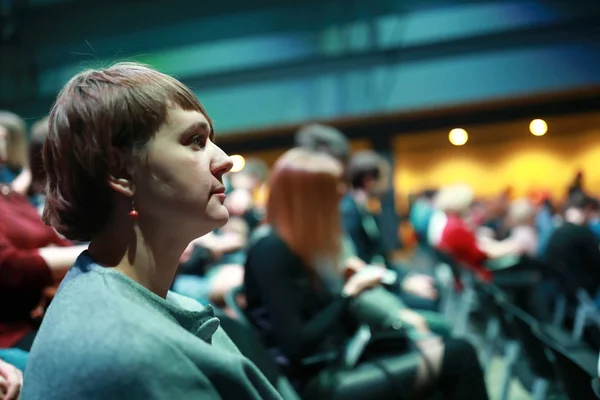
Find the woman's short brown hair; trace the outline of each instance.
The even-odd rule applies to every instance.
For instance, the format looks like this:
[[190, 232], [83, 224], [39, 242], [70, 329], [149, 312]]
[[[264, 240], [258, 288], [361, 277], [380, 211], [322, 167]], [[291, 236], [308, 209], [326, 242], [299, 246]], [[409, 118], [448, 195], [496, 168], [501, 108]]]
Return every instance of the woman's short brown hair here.
[[47, 198], [43, 219], [68, 239], [82, 241], [91, 241], [93, 235], [100, 231], [111, 218], [114, 206], [114, 194], [107, 184], [108, 175], [124, 167], [127, 157], [140, 154], [147, 142], [165, 121], [171, 106], [200, 112], [208, 118], [204, 109], [192, 91], [176, 79], [141, 64], [127, 62], [116, 64], [106, 69], [88, 70], [73, 77], [60, 92], [49, 116], [49, 132], [43, 149], [44, 163], [47, 174]]

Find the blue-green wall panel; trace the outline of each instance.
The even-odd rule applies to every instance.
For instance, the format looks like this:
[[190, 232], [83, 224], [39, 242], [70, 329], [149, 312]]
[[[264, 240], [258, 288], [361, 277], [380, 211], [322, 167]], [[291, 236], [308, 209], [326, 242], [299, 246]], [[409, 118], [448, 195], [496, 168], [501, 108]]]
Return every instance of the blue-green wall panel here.
[[[600, 84], [600, 45], [591, 44], [562, 45], [497, 52], [380, 67], [368, 71], [358, 70], [341, 74], [326, 74], [315, 77], [242, 85], [225, 89], [197, 91], [198, 96], [214, 119], [217, 128], [221, 131], [237, 131], [275, 124], [293, 123], [316, 118], [331, 118], [385, 111], [423, 109], [446, 106], [457, 103], [466, 103], [562, 90], [594, 84]], [[343, 89], [344, 99], [339, 98], [340, 85]]]

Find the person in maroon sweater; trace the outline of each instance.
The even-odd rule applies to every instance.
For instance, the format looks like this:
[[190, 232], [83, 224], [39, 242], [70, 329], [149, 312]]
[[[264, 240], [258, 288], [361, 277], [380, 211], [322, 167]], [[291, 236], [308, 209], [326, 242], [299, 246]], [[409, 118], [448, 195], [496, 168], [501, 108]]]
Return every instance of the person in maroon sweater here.
[[33, 338], [30, 334], [36, 329], [31, 319], [31, 314], [41, 301], [45, 290], [60, 281], [68, 269], [85, 246], [72, 246], [71, 242], [60, 237], [53, 228], [44, 224], [36, 210], [25, 196], [13, 191], [4, 184], [0, 189], [0, 348], [17, 347], [27, 350]]

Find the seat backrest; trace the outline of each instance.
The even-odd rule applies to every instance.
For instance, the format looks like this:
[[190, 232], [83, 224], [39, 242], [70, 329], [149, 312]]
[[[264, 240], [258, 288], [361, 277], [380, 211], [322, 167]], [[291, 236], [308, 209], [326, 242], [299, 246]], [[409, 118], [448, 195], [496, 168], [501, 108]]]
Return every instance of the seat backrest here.
[[499, 292], [494, 295], [496, 301], [502, 312], [502, 318], [501, 322], [505, 324], [510, 337], [514, 337], [520, 342], [522, 350], [527, 358], [534, 373], [537, 377], [552, 380], [555, 376], [554, 370], [552, 364], [546, 356], [544, 343], [533, 333], [540, 330], [539, 323], [530, 315], [515, 305], [505, 296]]
[[545, 347], [546, 356], [554, 365], [556, 374], [560, 380], [569, 400], [576, 400], [593, 399], [595, 395], [590, 383], [595, 375], [594, 367], [597, 355], [583, 344], [577, 347], [569, 346], [568, 349], [552, 338], [542, 329], [534, 332], [543, 343]]
[[521, 309], [516, 308], [511, 310], [512, 314], [514, 330], [518, 338], [522, 345], [522, 349], [529, 361], [532, 369], [536, 376], [550, 380], [556, 377], [552, 363], [547, 359], [545, 345], [534, 332], [541, 330], [539, 324], [534, 318], [527, 314]]
[[449, 254], [436, 248], [432, 247], [434, 253], [436, 258], [437, 258], [438, 262], [448, 265], [452, 273], [453, 277], [456, 282], [461, 282], [462, 284], [462, 280], [461, 269], [459, 263]]
[[499, 320], [503, 334], [508, 338], [513, 340], [518, 338], [514, 322], [510, 300], [506, 294], [498, 287], [492, 284], [485, 285], [485, 290], [491, 295], [494, 306], [491, 311], [495, 311]]
[[564, 389], [567, 395], [570, 400], [576, 400], [593, 399], [595, 395], [590, 384], [593, 377], [589, 374], [562, 351], [559, 349], [552, 347], [550, 351], [555, 361], [556, 368]]

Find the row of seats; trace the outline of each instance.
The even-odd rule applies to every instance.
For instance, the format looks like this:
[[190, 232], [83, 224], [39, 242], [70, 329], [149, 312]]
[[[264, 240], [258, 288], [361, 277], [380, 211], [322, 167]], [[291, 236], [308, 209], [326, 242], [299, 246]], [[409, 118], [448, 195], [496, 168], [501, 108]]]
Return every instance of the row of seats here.
[[[511, 293], [492, 283], [482, 283], [460, 268], [446, 254], [438, 254], [445, 265], [463, 285], [458, 290], [453, 286], [443, 294], [444, 312], [448, 319], [455, 321], [453, 334], [458, 335], [466, 335], [469, 328], [469, 316], [474, 309], [478, 309], [486, 318], [485, 325], [483, 357], [482, 365], [487, 366], [496, 350], [500, 350], [504, 353], [505, 367], [499, 398], [503, 400], [510, 399], [510, 383], [513, 378], [518, 377], [516, 371], [519, 360], [524, 357], [534, 375], [531, 391], [533, 400], [545, 400], [551, 393], [562, 392], [571, 400], [595, 399], [594, 386], [598, 385], [597, 376], [598, 352], [593, 350], [582, 341], [584, 328], [589, 324], [599, 324], [600, 314], [593, 301], [583, 290], [578, 292], [579, 305], [575, 314], [575, 320], [571, 332], [562, 327], [566, 312], [566, 301], [563, 296], [556, 303], [555, 315], [553, 323], [542, 323], [522, 308], [519, 300]], [[518, 279], [524, 285], [531, 287], [540, 279], [537, 271], [529, 269], [519, 274]]]

